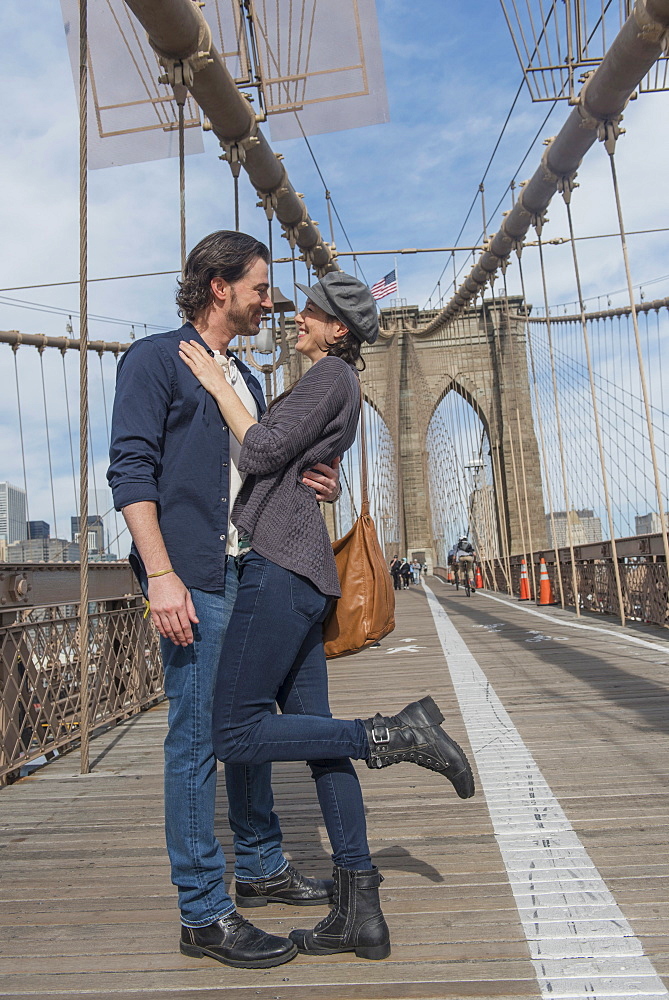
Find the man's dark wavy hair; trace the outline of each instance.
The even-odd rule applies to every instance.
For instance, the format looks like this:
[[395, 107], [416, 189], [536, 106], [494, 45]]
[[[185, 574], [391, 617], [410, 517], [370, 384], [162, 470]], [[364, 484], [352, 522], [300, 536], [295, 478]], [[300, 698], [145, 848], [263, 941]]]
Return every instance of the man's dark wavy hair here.
[[213, 278], [219, 277], [231, 283], [238, 281], [259, 257], [269, 264], [269, 251], [265, 244], [244, 233], [223, 230], [215, 232], [205, 237], [193, 248], [187, 258], [182, 277], [178, 281], [176, 300], [180, 316], [190, 322], [212, 302], [212, 294], [210, 283]]

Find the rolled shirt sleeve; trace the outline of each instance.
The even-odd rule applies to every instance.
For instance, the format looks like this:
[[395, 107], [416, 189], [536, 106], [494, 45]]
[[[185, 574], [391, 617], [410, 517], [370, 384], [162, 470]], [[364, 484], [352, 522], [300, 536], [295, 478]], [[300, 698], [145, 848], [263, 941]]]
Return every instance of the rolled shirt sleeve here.
[[113, 412], [110, 451], [110, 461], [107, 478], [112, 491], [114, 505], [117, 510], [134, 503], [145, 501], [159, 502], [158, 471], [161, 461], [167, 418], [175, 384], [175, 376], [170, 359], [155, 341], [139, 341], [130, 348], [119, 363]]

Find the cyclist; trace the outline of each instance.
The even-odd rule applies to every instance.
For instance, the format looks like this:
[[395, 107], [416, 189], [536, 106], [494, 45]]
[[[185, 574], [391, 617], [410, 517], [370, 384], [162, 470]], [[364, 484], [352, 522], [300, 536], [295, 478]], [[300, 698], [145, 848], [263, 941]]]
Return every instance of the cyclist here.
[[[462, 536], [458, 541], [455, 556], [454, 563], [458, 570], [462, 570], [465, 586], [472, 594], [475, 590], [474, 569], [473, 571], [476, 555], [473, 546], [466, 536]], [[457, 589], [459, 572], [456, 576], [456, 587]]]
[[457, 549], [457, 543], [452, 546], [447, 555], [447, 566], [453, 575], [452, 583], [455, 583], [457, 590], [458, 588], [458, 566], [455, 558]]

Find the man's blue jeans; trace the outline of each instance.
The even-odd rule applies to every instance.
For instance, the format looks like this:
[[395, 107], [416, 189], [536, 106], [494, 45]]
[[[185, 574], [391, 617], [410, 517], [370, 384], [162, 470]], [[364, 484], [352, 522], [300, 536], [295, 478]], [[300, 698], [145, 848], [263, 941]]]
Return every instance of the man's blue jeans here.
[[[307, 579], [280, 567], [252, 550], [241, 559], [239, 590], [223, 649], [214, 700], [213, 741], [217, 757], [228, 762], [262, 765], [271, 760], [307, 761], [311, 769], [336, 866], [353, 869], [371, 869], [363, 802], [358, 778], [349, 758], [364, 759], [370, 755], [365, 727], [361, 720], [346, 721], [333, 719], [329, 708], [327, 674], [321, 626], [331, 602]], [[276, 701], [283, 714], [273, 712]]]
[[[182, 923], [191, 927], [206, 926], [235, 908], [223, 881], [225, 857], [214, 831], [216, 791], [216, 761], [212, 746], [211, 723], [214, 685], [224, 639], [237, 592], [238, 577], [235, 561], [229, 558], [224, 591], [190, 591], [200, 624], [193, 625], [194, 643], [186, 648], [161, 638], [166, 694], [169, 700], [168, 733], [165, 743], [165, 829], [173, 882], [178, 888]], [[281, 851], [281, 829], [273, 808], [270, 763], [259, 766], [226, 765], [225, 774], [229, 808], [229, 821], [234, 834], [237, 879], [246, 881], [269, 877], [288, 865]]]

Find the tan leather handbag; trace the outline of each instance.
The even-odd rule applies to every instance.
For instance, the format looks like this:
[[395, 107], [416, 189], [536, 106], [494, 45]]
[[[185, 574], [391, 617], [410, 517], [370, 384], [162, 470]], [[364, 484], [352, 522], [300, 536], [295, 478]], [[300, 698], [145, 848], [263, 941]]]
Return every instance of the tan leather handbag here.
[[390, 633], [395, 627], [394, 612], [395, 602], [392, 581], [369, 511], [364, 410], [361, 387], [361, 477], [362, 499], [361, 514], [347, 534], [332, 543], [342, 594], [336, 602], [324, 624], [324, 641], [326, 657], [333, 658], [356, 653]]

